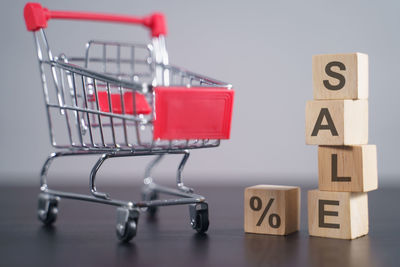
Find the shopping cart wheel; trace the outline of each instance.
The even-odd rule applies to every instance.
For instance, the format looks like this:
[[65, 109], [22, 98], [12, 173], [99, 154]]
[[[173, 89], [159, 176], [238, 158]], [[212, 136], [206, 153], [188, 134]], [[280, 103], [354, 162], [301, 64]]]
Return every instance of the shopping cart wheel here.
[[[150, 201], [158, 199], [158, 193], [153, 190], [148, 188], [144, 188], [142, 192], [142, 200], [146, 201]], [[150, 206], [152, 207], [148, 207], [147, 210], [148, 214], [153, 217], [154, 216], [156, 215], [157, 211], [158, 210], [156, 206]]]
[[123, 207], [117, 209], [117, 217], [116, 234], [119, 240], [123, 242], [129, 242], [136, 234], [139, 215], [139, 211], [136, 209], [131, 209]]
[[41, 222], [45, 225], [47, 226], [53, 224], [56, 220], [58, 212], [58, 207], [59, 197], [54, 196], [44, 193], [40, 193], [38, 197], [38, 217]]
[[192, 228], [196, 230], [199, 233], [204, 233], [208, 230], [209, 224], [208, 208], [208, 204], [204, 202], [205, 203], [190, 204], [189, 207], [191, 224]]

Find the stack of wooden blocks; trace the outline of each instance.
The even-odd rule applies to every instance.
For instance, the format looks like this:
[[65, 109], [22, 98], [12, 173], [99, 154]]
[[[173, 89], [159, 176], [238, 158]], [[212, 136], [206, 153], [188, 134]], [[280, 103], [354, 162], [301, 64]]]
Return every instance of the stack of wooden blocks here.
[[318, 160], [319, 190], [312, 190], [308, 192], [308, 209], [309, 231], [310, 235], [315, 236], [348, 239], [353, 239], [367, 234], [369, 229], [368, 208], [368, 197], [366, 192], [377, 189], [377, 160], [376, 145], [368, 145], [368, 55], [359, 53], [350, 54], [320, 55], [313, 56], [312, 63], [314, 100], [306, 103], [306, 143], [312, 145], [318, 145]]

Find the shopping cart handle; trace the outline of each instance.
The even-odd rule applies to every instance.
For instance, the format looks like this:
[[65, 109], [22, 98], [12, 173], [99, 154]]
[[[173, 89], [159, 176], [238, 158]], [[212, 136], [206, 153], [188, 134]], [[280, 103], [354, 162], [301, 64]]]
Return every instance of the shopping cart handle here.
[[143, 25], [151, 30], [151, 35], [154, 37], [158, 37], [161, 35], [166, 35], [167, 31], [165, 19], [164, 15], [161, 13], [154, 13], [145, 17], [137, 17], [129, 16], [98, 13], [63, 11], [52, 11], [42, 7], [39, 3], [27, 3], [24, 8], [24, 15], [26, 26], [28, 31], [37, 31], [43, 28], [46, 28], [48, 20], [53, 19], [85, 20], [111, 22], [133, 24]]

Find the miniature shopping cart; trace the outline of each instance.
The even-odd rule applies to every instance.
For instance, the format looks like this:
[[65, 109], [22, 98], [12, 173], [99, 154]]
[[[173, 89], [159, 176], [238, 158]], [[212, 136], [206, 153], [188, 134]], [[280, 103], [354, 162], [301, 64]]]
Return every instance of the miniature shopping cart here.
[[[229, 84], [199, 75], [170, 65], [165, 44], [166, 25], [162, 14], [156, 13], [144, 18], [106, 14], [58, 11], [51, 11], [36, 3], [28, 3], [23, 10], [27, 29], [33, 32], [38, 57], [51, 143], [58, 151], [51, 154], [44, 163], [41, 172], [38, 217], [46, 226], [54, 223], [57, 216], [59, 199], [64, 198], [82, 200], [117, 206], [117, 221], [116, 232], [119, 240], [128, 241], [135, 237], [140, 210], [145, 210], [154, 216], [159, 206], [188, 204], [192, 228], [201, 233], [207, 231], [209, 225], [208, 212], [208, 205], [203, 196], [197, 194], [183, 183], [182, 172], [189, 156], [189, 149], [218, 147], [221, 139], [229, 139], [234, 92]], [[87, 20], [141, 25], [150, 29], [153, 41], [148, 45], [141, 45], [125, 43], [97, 41], [88, 41], [84, 57], [67, 57], [64, 53], [53, 57], [44, 30], [49, 19]], [[95, 181], [96, 175], [103, 163], [109, 158], [144, 156], [155, 156], [146, 168], [141, 201], [135, 202], [112, 199], [109, 194], [97, 190]], [[47, 182], [47, 174], [53, 159], [69, 156], [92, 155], [101, 155], [90, 172], [89, 187], [91, 195], [63, 192], [50, 189]], [[155, 184], [151, 174], [155, 165], [167, 154], [181, 154], [183, 157], [177, 170], [176, 181], [177, 189]], [[174, 199], [160, 199], [159, 194], [178, 196]]]

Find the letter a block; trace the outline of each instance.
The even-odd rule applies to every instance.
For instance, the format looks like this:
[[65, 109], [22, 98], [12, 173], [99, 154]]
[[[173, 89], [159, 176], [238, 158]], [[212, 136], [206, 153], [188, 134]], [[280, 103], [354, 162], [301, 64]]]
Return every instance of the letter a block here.
[[326, 101], [318, 100], [316, 101], [308, 101], [306, 105], [306, 144], [315, 145], [351, 145], [368, 144], [368, 100], [328, 100]]
[[377, 162], [377, 154], [375, 145], [362, 145], [360, 146], [340, 146], [336, 147], [330, 146], [319, 146], [318, 151], [319, 186], [319, 190], [349, 192], [366, 192], [377, 189], [378, 185]]
[[367, 234], [369, 229], [368, 216], [368, 198], [367, 193], [334, 192], [314, 190], [308, 191], [308, 211], [309, 231], [310, 235], [315, 236], [345, 239], [353, 239]]
[[286, 235], [299, 230], [300, 222], [300, 188], [293, 186], [258, 185], [257, 186], [247, 187], [244, 194], [244, 231], [248, 233], [268, 234], [279, 235]]
[[312, 59], [313, 87], [314, 89], [314, 99], [324, 100], [345, 99], [368, 99], [368, 55], [359, 53], [353, 53], [351, 54], [314, 55]]

